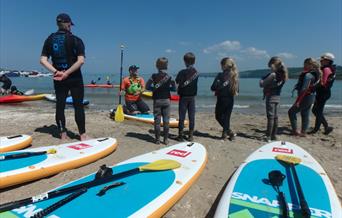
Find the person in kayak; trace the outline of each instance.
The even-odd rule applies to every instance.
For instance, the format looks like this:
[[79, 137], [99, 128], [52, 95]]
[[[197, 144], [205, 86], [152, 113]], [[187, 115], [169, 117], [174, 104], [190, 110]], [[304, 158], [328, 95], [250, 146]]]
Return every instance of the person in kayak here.
[[142, 100], [141, 95], [145, 88], [145, 83], [143, 78], [138, 76], [138, 69], [140, 68], [135, 65], [133, 65], [129, 67], [129, 76], [124, 78], [122, 82], [121, 87], [122, 90], [125, 94], [125, 113], [130, 114], [149, 113], [150, 110], [147, 104]]
[[[315, 89], [320, 82], [321, 75], [320, 64], [315, 59], [311, 58], [307, 58], [304, 62], [304, 68], [303, 72], [299, 76], [297, 84], [295, 86], [294, 90], [297, 90], [297, 98], [293, 106], [289, 109], [288, 114], [292, 129], [292, 135], [297, 136], [305, 137], [306, 135], [309, 124], [310, 109], [315, 99]], [[301, 131], [298, 130], [297, 125], [297, 118], [296, 114], [300, 111], [302, 120]]]
[[266, 103], [267, 127], [265, 140], [268, 142], [272, 140], [277, 140], [278, 120], [278, 109], [279, 107], [281, 90], [285, 82], [288, 78], [288, 73], [287, 69], [282, 61], [279, 57], [273, 57], [268, 61], [268, 66], [272, 71], [263, 77], [262, 77], [259, 83], [260, 87], [263, 88], [264, 99], [266, 100], [265, 105]]
[[160, 130], [161, 116], [163, 120], [164, 139], [163, 141], [166, 146], [168, 143], [169, 129], [170, 107], [170, 95], [171, 97], [170, 91], [176, 91], [176, 85], [171, 76], [167, 73], [168, 63], [168, 59], [164, 57], [157, 59], [156, 63], [156, 67], [159, 73], [152, 74], [151, 78], [147, 81], [146, 85], [146, 89], [153, 92], [153, 107], [154, 121], [154, 125], [156, 144], [160, 144]]
[[188, 140], [193, 142], [193, 135], [195, 124], [195, 113], [196, 109], [195, 102], [195, 98], [197, 94], [198, 79], [199, 73], [194, 67], [195, 61], [195, 54], [189, 52], [184, 55], [183, 59], [186, 67], [186, 69], [179, 71], [176, 77], [176, 83], [178, 84], [178, 88], [177, 92], [180, 97], [179, 104], [179, 130], [178, 141], [184, 141], [184, 124], [186, 113], [188, 111], [189, 121], [189, 133]]
[[18, 90], [16, 86], [11, 86], [11, 90], [10, 93], [16, 95], [24, 95], [24, 93]]
[[[82, 78], [81, 67], [85, 61], [85, 48], [82, 40], [71, 33], [71, 27], [73, 23], [69, 15], [62, 13], [56, 17], [58, 32], [53, 33], [45, 40], [41, 55], [40, 62], [43, 66], [51, 72], [53, 72], [53, 78], [56, 97], [56, 120], [61, 139], [66, 139], [66, 126], [64, 110], [69, 90], [73, 99], [73, 104], [75, 111], [75, 119], [80, 136], [80, 140], [86, 140], [87, 138], [85, 126], [85, 116], [83, 104], [84, 93], [83, 76]], [[51, 56], [52, 64], [48, 61]]]
[[239, 78], [237, 66], [232, 58], [226, 57], [221, 60], [221, 68], [223, 72], [219, 73], [214, 80], [210, 89], [215, 92], [217, 99], [215, 110], [215, 117], [218, 122], [223, 128], [222, 135], [222, 139], [225, 140], [228, 138], [233, 141], [236, 135], [231, 129], [230, 126], [230, 119], [234, 104], [234, 96], [238, 95], [239, 83], [238, 76]]
[[12, 83], [12, 82], [5, 74], [1, 74], [3, 75], [0, 75], [0, 82], [4, 83], [3, 84], [0, 91], [2, 92], [0, 94], [3, 95], [7, 94], [11, 91], [10, 90]]
[[313, 129], [308, 134], [313, 134], [319, 131], [322, 123], [324, 127], [324, 134], [327, 135], [333, 131], [333, 127], [330, 127], [323, 113], [326, 102], [330, 98], [331, 94], [331, 89], [335, 80], [336, 76], [336, 66], [332, 63], [334, 63], [334, 54], [329, 53], [322, 54], [320, 59], [322, 74], [322, 78], [320, 84], [316, 89], [316, 96], [314, 105], [312, 111], [316, 118], [315, 121], [315, 125]]

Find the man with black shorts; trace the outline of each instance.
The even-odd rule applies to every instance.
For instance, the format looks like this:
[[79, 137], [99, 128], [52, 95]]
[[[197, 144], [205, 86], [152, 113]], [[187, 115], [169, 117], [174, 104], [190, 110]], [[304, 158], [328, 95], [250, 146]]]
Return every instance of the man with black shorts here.
[[[73, 99], [73, 104], [75, 111], [75, 119], [79, 132], [81, 141], [86, 140], [87, 139], [85, 127], [85, 115], [83, 106], [84, 90], [83, 79], [81, 71], [81, 67], [84, 63], [85, 57], [85, 48], [81, 39], [71, 33], [71, 27], [73, 23], [69, 15], [63, 13], [58, 15], [56, 19], [58, 28], [57, 32], [51, 34], [45, 41], [42, 51], [40, 62], [44, 67], [54, 74], [53, 77], [56, 96], [56, 120], [61, 139], [66, 139], [67, 135], [66, 136], [65, 116], [64, 112], [66, 100], [69, 92], [70, 92]], [[51, 56], [52, 64], [48, 61]]]

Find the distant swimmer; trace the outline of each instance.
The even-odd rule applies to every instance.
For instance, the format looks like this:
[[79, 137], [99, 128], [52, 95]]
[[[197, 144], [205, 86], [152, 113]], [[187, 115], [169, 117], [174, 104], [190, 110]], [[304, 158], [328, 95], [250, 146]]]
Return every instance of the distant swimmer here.
[[0, 77], [0, 82], [4, 83], [3, 84], [0, 91], [2, 92], [0, 94], [3, 95], [10, 93], [10, 89], [12, 84], [12, 81], [4, 74], [3, 73]]

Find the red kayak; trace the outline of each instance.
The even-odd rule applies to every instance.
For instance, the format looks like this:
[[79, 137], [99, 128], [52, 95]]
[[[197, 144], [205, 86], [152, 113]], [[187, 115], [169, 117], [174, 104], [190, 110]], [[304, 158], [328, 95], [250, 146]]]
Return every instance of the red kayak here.
[[87, 84], [85, 85], [84, 86], [84, 87], [91, 88], [110, 88], [119, 87], [119, 85], [115, 85], [101, 84]]
[[37, 95], [26, 96], [24, 95], [13, 95], [1, 96], [0, 99], [0, 103], [17, 103], [27, 101], [41, 100], [42, 99], [45, 97], [45, 94], [39, 94]]

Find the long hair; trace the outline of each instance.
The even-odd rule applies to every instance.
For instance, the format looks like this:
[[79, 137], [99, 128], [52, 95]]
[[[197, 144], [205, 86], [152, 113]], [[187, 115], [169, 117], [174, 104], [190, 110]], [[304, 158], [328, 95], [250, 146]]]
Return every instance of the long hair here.
[[284, 81], [288, 80], [288, 70], [286, 66], [285, 66], [283, 62], [279, 57], [275, 56], [271, 58], [268, 63], [268, 67], [272, 68], [270, 67], [273, 65], [274, 65], [276, 70], [277, 78], [278, 79], [280, 79]]
[[221, 59], [221, 67], [223, 71], [230, 71], [229, 76], [230, 90], [233, 96], [234, 96], [238, 95], [239, 85], [239, 75], [237, 67], [233, 59], [229, 57], [228, 57]]
[[315, 59], [310, 57], [311, 58], [306, 58], [304, 61], [304, 65], [306, 64], [311, 66], [313, 70], [313, 71], [317, 73], [317, 79], [321, 81], [322, 75], [321, 67], [319, 62]]

